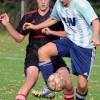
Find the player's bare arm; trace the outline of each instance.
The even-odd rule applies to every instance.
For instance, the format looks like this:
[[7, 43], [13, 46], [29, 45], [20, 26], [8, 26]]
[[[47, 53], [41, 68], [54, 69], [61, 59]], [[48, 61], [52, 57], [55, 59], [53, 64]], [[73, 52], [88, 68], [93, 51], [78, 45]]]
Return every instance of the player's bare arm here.
[[100, 23], [98, 19], [96, 19], [92, 22], [93, 32], [94, 33], [92, 39], [93, 44], [97, 45], [96, 46], [100, 45], [99, 35], [100, 29]]
[[51, 18], [48, 18], [47, 20], [37, 25], [34, 25], [30, 23], [25, 23], [23, 26], [24, 31], [25, 30], [28, 29], [40, 29], [51, 26], [57, 23], [57, 21]]
[[5, 13], [6, 14], [1, 14], [0, 17], [0, 21], [5, 27], [10, 34], [12, 38], [16, 40], [16, 42], [21, 42], [24, 38], [25, 37], [16, 31], [16, 30], [12, 25], [9, 20], [9, 16]]
[[51, 30], [48, 28], [44, 28], [43, 30], [42, 28], [42, 33], [44, 33], [48, 35], [52, 35], [61, 37], [65, 37], [69, 34], [67, 32], [63, 31], [55, 31]]

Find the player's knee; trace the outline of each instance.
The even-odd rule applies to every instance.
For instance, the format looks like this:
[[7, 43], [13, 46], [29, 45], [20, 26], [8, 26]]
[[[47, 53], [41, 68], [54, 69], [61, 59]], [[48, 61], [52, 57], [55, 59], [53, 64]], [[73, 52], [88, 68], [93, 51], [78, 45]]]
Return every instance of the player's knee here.
[[78, 83], [78, 89], [81, 93], [82, 92], [86, 91], [87, 87], [87, 83], [82, 81], [81, 81], [79, 82]]
[[88, 83], [87, 79], [83, 76], [81, 75], [79, 76], [78, 77], [78, 90], [80, 90], [82, 92], [86, 91]]
[[39, 72], [38, 68], [34, 66], [29, 66], [31, 67], [27, 68], [26, 74], [27, 72], [26, 81], [29, 82], [31, 83], [29, 84], [35, 84], [36, 80], [37, 82]]

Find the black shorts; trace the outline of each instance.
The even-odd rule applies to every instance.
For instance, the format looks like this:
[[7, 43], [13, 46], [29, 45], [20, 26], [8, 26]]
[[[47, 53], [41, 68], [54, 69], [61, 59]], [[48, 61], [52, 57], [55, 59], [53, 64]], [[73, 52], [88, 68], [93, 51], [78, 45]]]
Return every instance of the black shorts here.
[[[26, 73], [27, 68], [31, 66], [35, 66], [39, 68], [38, 63], [39, 65], [38, 53], [38, 49], [42, 46], [49, 42], [49, 40], [44, 38], [42, 38], [38, 40], [35, 40], [31, 43], [33, 44], [28, 45], [26, 51], [25, 65], [25, 68], [24, 69]], [[51, 58], [51, 59], [54, 66], [54, 72], [57, 71], [58, 68], [62, 67], [66, 67], [67, 66], [62, 58], [56, 57], [55, 57]]]

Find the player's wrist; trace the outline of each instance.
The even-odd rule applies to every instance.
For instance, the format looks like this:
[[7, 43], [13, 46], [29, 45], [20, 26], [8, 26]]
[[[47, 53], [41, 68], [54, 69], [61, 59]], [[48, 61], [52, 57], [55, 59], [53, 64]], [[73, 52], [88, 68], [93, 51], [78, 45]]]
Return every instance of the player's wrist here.
[[34, 29], [39, 29], [38, 25], [36, 25], [35, 24]]
[[7, 27], [11, 25], [9, 22], [7, 22], [3, 24], [5, 25], [3, 26]]
[[51, 31], [50, 34], [54, 35], [55, 33], [55, 31]]

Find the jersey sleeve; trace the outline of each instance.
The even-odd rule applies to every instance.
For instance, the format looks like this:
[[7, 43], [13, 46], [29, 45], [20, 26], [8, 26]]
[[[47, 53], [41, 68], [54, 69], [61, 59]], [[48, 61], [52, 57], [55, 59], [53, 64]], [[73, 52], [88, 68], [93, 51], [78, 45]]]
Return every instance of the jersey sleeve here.
[[57, 0], [55, 4], [51, 13], [50, 18], [54, 19], [55, 20], [60, 21], [60, 19], [57, 9], [58, 4], [58, 0]]
[[82, 15], [84, 17], [88, 24], [91, 24], [93, 20], [97, 19], [98, 17], [95, 12], [90, 3], [86, 0], [79, 0], [81, 1], [76, 3], [78, 4], [77, 8]]
[[27, 16], [25, 14], [19, 23], [16, 29], [20, 34], [26, 36], [28, 34], [28, 30], [23, 30], [23, 26], [26, 21], [27, 23], [26, 19], [27, 21]]

